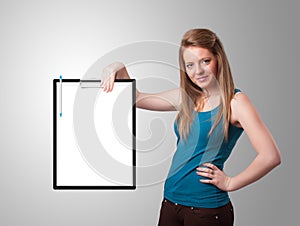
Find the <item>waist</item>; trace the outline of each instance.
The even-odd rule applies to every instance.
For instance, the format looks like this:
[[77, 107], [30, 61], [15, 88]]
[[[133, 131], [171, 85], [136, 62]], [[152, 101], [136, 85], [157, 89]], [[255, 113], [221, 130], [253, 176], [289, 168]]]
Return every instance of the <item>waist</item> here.
[[227, 202], [228, 203], [219, 207], [212, 208], [200, 207], [188, 206], [176, 203], [173, 202], [165, 198], [163, 200], [164, 203], [168, 203], [169, 205], [176, 206], [183, 208], [186, 208], [194, 210], [209, 211], [213, 209], [215, 210], [219, 210], [222, 211], [224, 209], [233, 208], [231, 201]]
[[175, 177], [168, 178], [165, 182], [164, 191], [164, 198], [174, 203], [177, 203], [186, 206], [210, 208], [214, 208], [222, 206], [226, 204], [230, 201], [228, 193], [219, 189], [215, 186], [211, 184], [206, 184], [199, 181], [200, 177], [194, 173], [195, 174], [179, 179]]

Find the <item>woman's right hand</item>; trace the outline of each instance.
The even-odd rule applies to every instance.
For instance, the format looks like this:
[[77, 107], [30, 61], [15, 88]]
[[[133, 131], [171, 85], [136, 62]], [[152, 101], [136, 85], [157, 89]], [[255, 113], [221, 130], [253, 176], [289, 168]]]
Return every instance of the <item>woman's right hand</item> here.
[[110, 92], [113, 90], [115, 79], [130, 79], [130, 78], [127, 72], [124, 64], [119, 62], [115, 62], [111, 64], [104, 68], [101, 77], [101, 82], [100, 86], [102, 87], [104, 92]]

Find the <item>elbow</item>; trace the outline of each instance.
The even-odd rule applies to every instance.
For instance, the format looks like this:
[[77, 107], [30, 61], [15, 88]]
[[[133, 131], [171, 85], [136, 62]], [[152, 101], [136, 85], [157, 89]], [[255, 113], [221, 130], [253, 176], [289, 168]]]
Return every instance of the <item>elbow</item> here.
[[281, 158], [279, 154], [273, 161], [274, 163], [274, 167], [279, 166], [281, 163]]
[[275, 166], [275, 167], [280, 165], [281, 163], [281, 157], [280, 152], [278, 148], [276, 148], [276, 155], [275, 153], [273, 161]]
[[271, 168], [274, 168], [280, 165], [281, 163], [281, 158], [279, 153], [276, 154], [272, 156], [268, 159], [268, 162]]
[[261, 158], [262, 165], [263, 163], [268, 171], [269, 171], [278, 166], [281, 164], [281, 158], [279, 152], [271, 154], [265, 154], [260, 156]]
[[125, 64], [121, 62], [117, 61], [113, 62], [112, 65], [114, 65], [117, 69], [118, 70], [119, 70], [125, 67]]

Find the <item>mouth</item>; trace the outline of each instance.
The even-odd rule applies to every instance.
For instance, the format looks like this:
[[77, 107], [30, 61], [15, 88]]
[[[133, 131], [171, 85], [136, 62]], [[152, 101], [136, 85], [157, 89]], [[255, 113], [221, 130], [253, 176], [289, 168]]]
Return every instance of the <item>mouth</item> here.
[[207, 75], [205, 76], [203, 76], [196, 78], [197, 81], [202, 82], [206, 81], [208, 77]]

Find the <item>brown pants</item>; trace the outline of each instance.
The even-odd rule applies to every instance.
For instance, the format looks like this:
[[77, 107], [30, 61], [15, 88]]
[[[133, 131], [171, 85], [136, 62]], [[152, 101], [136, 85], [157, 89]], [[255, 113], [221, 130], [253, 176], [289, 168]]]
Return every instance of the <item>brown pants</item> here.
[[230, 202], [224, 206], [217, 208], [197, 208], [184, 206], [177, 204], [175, 204], [165, 199], [164, 199], [161, 206], [160, 215], [158, 226], [233, 226], [234, 218], [234, 213], [232, 204]]

